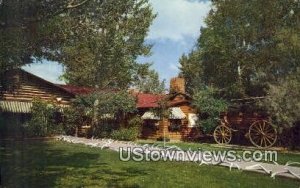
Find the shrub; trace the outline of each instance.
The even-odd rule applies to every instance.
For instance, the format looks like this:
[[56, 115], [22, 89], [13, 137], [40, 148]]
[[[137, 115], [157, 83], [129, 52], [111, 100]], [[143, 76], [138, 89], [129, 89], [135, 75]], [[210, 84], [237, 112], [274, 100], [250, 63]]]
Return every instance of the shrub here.
[[122, 128], [118, 130], [113, 131], [111, 135], [111, 138], [116, 140], [133, 141], [137, 139], [139, 135], [139, 131], [138, 129], [134, 127], [129, 127], [131, 128]]
[[62, 126], [57, 122], [56, 121], [56, 114], [58, 113], [58, 109], [55, 108], [55, 106], [49, 103], [36, 99], [33, 101], [33, 105], [31, 109], [32, 111], [32, 116], [30, 120], [25, 128], [25, 133], [26, 131], [27, 136], [38, 136], [42, 137], [46, 136], [50, 136], [54, 134], [61, 133], [62, 131]]
[[63, 132], [68, 135], [74, 135], [75, 133], [76, 127], [82, 124], [83, 120], [83, 117], [79, 110], [75, 108], [71, 107], [67, 108], [64, 108], [63, 117]]
[[226, 111], [228, 106], [227, 102], [217, 96], [217, 90], [213, 88], [209, 87], [194, 93], [194, 99], [193, 104], [199, 112], [200, 111], [204, 116], [205, 114], [206, 118], [201, 118], [200, 121], [200, 125], [205, 133], [212, 131], [217, 125], [219, 120], [220, 113]]
[[[74, 101], [73, 105], [77, 108], [83, 110], [83, 116], [87, 117], [93, 121], [93, 128], [89, 132], [89, 136], [104, 137], [108, 137], [112, 131], [107, 122], [102, 123], [101, 115], [109, 114], [115, 116], [113, 121], [117, 121], [121, 125], [126, 119], [126, 114], [136, 111], [136, 99], [126, 91], [110, 92], [103, 92], [95, 92], [91, 94], [83, 96], [78, 96]], [[109, 122], [109, 124], [115, 124], [110, 122]]]
[[300, 97], [299, 93], [300, 89], [300, 67], [295, 74], [292, 74], [283, 80], [282, 80], [276, 85], [270, 85], [269, 92], [268, 90], [268, 95], [263, 102], [263, 104], [267, 109], [273, 120], [275, 125], [279, 127], [284, 128], [294, 127], [297, 121], [300, 121]]
[[128, 125], [130, 127], [134, 127], [140, 129], [141, 125], [142, 127], [143, 122], [142, 118], [139, 116], [137, 115], [135, 116], [129, 120]]
[[[113, 131], [114, 131], [114, 126], [115, 128], [114, 122], [104, 121], [100, 122], [95, 128], [95, 130], [94, 135], [99, 138], [110, 138]], [[92, 135], [91, 133], [90, 135]]]

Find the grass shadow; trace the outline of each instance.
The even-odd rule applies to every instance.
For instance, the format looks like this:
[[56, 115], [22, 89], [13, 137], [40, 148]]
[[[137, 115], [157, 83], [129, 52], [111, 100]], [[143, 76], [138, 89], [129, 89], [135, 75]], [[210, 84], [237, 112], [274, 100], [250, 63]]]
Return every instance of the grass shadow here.
[[[140, 169], [127, 167], [119, 168], [112, 168], [113, 164], [109, 164], [110, 154], [95, 148], [90, 148], [79, 145], [75, 147], [69, 144], [51, 141], [37, 141], [15, 142], [2, 141], [0, 144], [0, 163], [2, 171], [2, 185], [5, 187], [54, 187], [64, 185], [74, 186], [75, 185], [80, 187], [88, 185], [90, 186], [121, 187], [126, 187], [126, 179], [141, 176], [148, 173]], [[127, 185], [131, 187], [138, 187], [137, 185], [131, 184]]]

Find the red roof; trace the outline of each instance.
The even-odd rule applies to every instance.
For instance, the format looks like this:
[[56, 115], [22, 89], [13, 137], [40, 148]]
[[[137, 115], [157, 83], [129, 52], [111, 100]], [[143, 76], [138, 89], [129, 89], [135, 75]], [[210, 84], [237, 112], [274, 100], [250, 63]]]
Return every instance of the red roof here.
[[95, 89], [87, 87], [76, 86], [70, 85], [58, 85], [58, 86], [71, 93], [75, 95], [83, 95], [87, 94], [92, 93]]
[[158, 107], [158, 102], [166, 96], [167, 95], [152, 94], [139, 93], [135, 94], [137, 98], [137, 108], [153, 108]]

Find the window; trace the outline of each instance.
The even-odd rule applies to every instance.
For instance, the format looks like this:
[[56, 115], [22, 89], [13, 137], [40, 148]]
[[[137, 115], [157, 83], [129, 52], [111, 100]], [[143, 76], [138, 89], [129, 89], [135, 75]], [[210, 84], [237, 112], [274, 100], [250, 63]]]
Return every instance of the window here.
[[173, 119], [175, 120], [170, 120], [170, 124], [169, 129], [170, 132], [179, 132], [181, 127], [181, 120], [179, 119]]
[[145, 126], [149, 129], [153, 131], [157, 131], [159, 128], [158, 129], [159, 125], [159, 122], [156, 120], [146, 120], [145, 122]]

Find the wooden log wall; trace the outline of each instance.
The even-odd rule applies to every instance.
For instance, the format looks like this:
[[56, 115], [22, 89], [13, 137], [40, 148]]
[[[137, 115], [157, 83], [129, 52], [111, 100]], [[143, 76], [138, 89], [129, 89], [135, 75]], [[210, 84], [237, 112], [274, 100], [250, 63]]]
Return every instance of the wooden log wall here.
[[20, 70], [13, 70], [5, 74], [4, 82], [0, 88], [1, 96], [0, 100], [12, 101], [31, 102], [35, 98], [39, 98], [47, 101], [58, 102], [57, 99], [59, 98], [62, 100], [58, 103], [65, 105], [69, 104], [69, 103], [74, 96], [58, 86], [44, 80], [24, 71]]
[[[143, 130], [142, 135], [143, 138], [154, 139], [156, 139], [164, 136], [169, 138], [172, 140], [194, 140], [200, 137], [202, 135], [201, 134], [200, 130], [194, 127], [189, 127], [188, 116], [191, 113], [196, 113], [195, 109], [191, 107], [189, 101], [184, 94], [180, 94], [175, 96], [175, 97], [171, 99], [170, 104], [175, 104], [171, 106], [174, 107], [179, 107], [186, 116], [186, 118], [181, 120], [181, 126], [179, 130], [177, 131], [169, 131], [170, 121], [172, 120], [167, 120], [159, 121], [159, 125], [158, 127], [159, 129], [155, 131], [149, 128], [147, 122], [144, 122]], [[148, 121], [150, 120], [146, 120], [144, 121]]]
[[193, 140], [198, 138], [200, 134], [201, 134], [197, 128], [193, 127], [189, 127], [188, 116], [191, 113], [196, 113], [196, 110], [189, 105], [187, 103], [180, 106], [179, 106], [182, 111], [186, 116], [186, 118], [182, 120], [182, 126], [180, 134], [181, 136], [181, 140]]
[[194, 109], [188, 104], [182, 104], [178, 106], [186, 116], [186, 118], [181, 120], [181, 126], [179, 131], [175, 131], [173, 132], [169, 131], [170, 121], [170, 120], [165, 119], [161, 121], [159, 121], [159, 129], [155, 131], [155, 130], [148, 129], [147, 124], [147, 122], [144, 126], [143, 131], [143, 138], [154, 139], [156, 139], [164, 136], [171, 139], [172, 140], [192, 140], [196, 139], [200, 136], [200, 132], [197, 128], [193, 127], [189, 127], [188, 116], [189, 113], [196, 113], [195, 109]]

